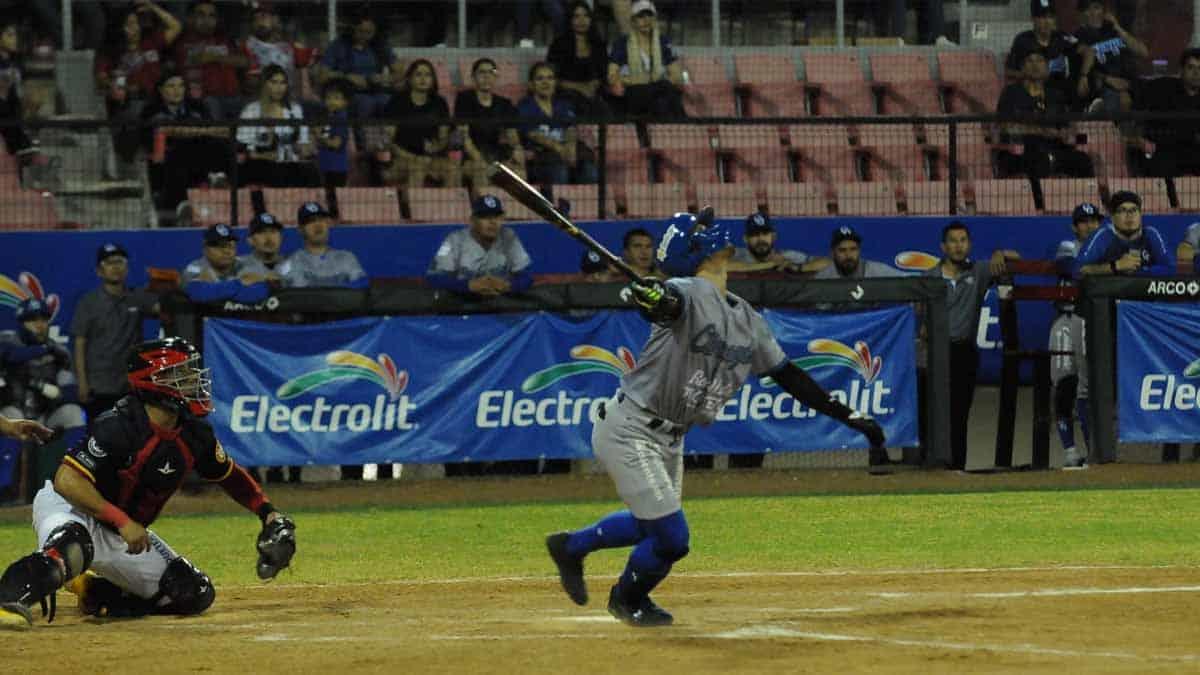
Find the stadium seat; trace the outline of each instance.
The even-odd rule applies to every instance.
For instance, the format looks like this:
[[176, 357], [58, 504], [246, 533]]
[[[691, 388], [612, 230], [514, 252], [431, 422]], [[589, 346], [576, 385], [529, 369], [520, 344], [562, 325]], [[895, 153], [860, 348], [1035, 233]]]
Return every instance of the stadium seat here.
[[722, 125], [717, 128], [717, 145], [720, 149], [753, 148], [778, 148], [782, 146], [787, 130], [776, 125]]
[[1163, 214], [1172, 212], [1167, 186], [1164, 178], [1127, 178], [1109, 177], [1106, 181], [1108, 189], [1108, 196], [1122, 190], [1131, 190], [1141, 196], [1143, 203], [1142, 209], [1144, 214]]
[[611, 184], [646, 183], [651, 181], [649, 161], [647, 151], [643, 150], [616, 150], [610, 149], [606, 154], [606, 181]]
[[889, 181], [893, 182], [922, 181], [930, 179], [926, 152], [913, 142], [906, 145], [879, 145], [865, 146], [863, 150], [867, 157], [868, 181]]
[[[606, 130], [606, 146], [609, 151], [618, 150], [634, 150], [641, 147], [635, 126], [631, 124], [610, 124], [605, 126]], [[583, 142], [589, 147], [595, 149], [599, 148], [599, 126], [591, 124], [576, 125], [578, 139]]]
[[683, 184], [630, 184], [622, 187], [617, 196], [618, 203], [623, 204], [626, 218], [664, 218], [694, 206], [694, 198], [689, 199], [687, 190]]
[[679, 182], [690, 184], [705, 182], [721, 182], [721, 165], [718, 153], [709, 148], [683, 148], [681, 149], [662, 149], [653, 151], [657, 161], [659, 181], [664, 183]]
[[850, 134], [847, 125], [834, 123], [836, 124], [804, 124], [788, 125], [787, 130], [787, 136], [789, 143], [792, 147], [803, 146], [821, 146], [848, 147], [850, 142]]
[[372, 224], [393, 225], [402, 222], [399, 201], [399, 195], [396, 189], [391, 187], [358, 187], [354, 188], [342, 187], [336, 189], [340, 222], [351, 224]]
[[790, 56], [777, 54], [738, 54], [734, 56], [734, 64], [738, 83], [743, 85], [756, 86], [767, 83], [793, 83], [798, 81], [796, 65]]
[[824, 216], [828, 214], [829, 196], [825, 186], [817, 184], [785, 183], [772, 183], [767, 185], [767, 199], [770, 212], [773, 216]]
[[860, 83], [865, 82], [865, 78], [862, 61], [858, 55], [841, 52], [809, 52], [804, 55], [804, 80], [809, 83], [827, 84], [836, 83]]
[[[965, 123], [957, 125], [957, 162], [961, 177], [965, 179], [994, 179], [993, 145], [989, 142], [983, 125], [979, 123]], [[941, 170], [935, 173], [941, 179], [947, 178], [946, 170], [949, 165], [949, 148], [948, 127], [943, 125], [926, 125], [924, 129], [927, 147], [936, 152], [937, 167]]]
[[870, 56], [869, 64], [873, 81], [883, 83], [898, 83], [931, 82], [930, 65], [925, 53], [914, 52], [882, 53], [875, 53]]
[[753, 117], [798, 117], [807, 116], [806, 94], [803, 85], [796, 77], [796, 65], [789, 56], [770, 54], [743, 54], [734, 56], [739, 91], [745, 102], [743, 115]]
[[711, 56], [695, 56], [689, 55], [682, 58], [682, 67], [688, 74], [688, 81], [693, 85], [721, 85], [732, 86], [723, 58]]
[[[557, 205], [559, 199], [564, 199], [571, 203], [569, 216], [574, 220], [594, 220], [599, 218], [598, 203], [598, 185], [554, 185], [553, 190], [554, 201]], [[617, 214], [616, 203], [612, 189], [608, 189], [606, 196], [605, 218], [615, 218]]]
[[410, 220], [420, 222], [453, 223], [468, 223], [470, 216], [470, 205], [468, 191], [464, 188], [422, 188], [408, 188], [402, 194], [408, 206]]
[[[193, 188], [188, 190], [188, 200], [192, 210], [193, 226], [205, 227], [220, 222], [228, 223], [231, 216], [230, 202], [230, 190], [224, 189]], [[247, 223], [253, 214], [253, 209], [249, 189], [239, 189], [237, 193], [238, 197], [238, 219], [243, 223]], [[295, 212], [291, 216], [294, 220]]]
[[1173, 179], [1175, 186], [1180, 211], [1187, 212], [1200, 212], [1200, 177], [1194, 176], [1180, 176]]
[[923, 53], [909, 53], [872, 54], [870, 61], [873, 81], [882, 94], [881, 101], [881, 113], [887, 115], [941, 115], [943, 111], [939, 89], [930, 75], [929, 62]]
[[1112, 177], [1126, 178], [1130, 176], [1127, 160], [1127, 153], [1125, 143], [1114, 123], [1106, 121], [1077, 122], [1074, 127], [1077, 137], [1082, 137], [1083, 143], [1076, 147], [1080, 150], [1087, 153], [1093, 162], [1096, 174]]
[[697, 206], [712, 205], [721, 217], [739, 218], [747, 216], [757, 211], [767, 203], [765, 190], [758, 190], [754, 184], [746, 183], [731, 184], [725, 183], [704, 183], [695, 185], [697, 201]]
[[287, 225], [296, 225], [298, 208], [307, 201], [315, 201], [327, 207], [324, 188], [264, 188], [263, 193], [266, 209], [281, 222]]
[[656, 150], [669, 149], [714, 149], [717, 145], [716, 128], [689, 124], [652, 124], [647, 127], [650, 147]]
[[971, 191], [974, 196], [975, 211], [979, 215], [1031, 215], [1037, 213], [1031, 183], [1026, 179], [991, 179], [989, 180], [974, 180], [971, 184]]
[[830, 183], [859, 181], [861, 177], [858, 164], [860, 155], [858, 150], [848, 147], [844, 148], [828, 146], [806, 146], [792, 149], [797, 163], [798, 179], [802, 182], [825, 182]]
[[0, 230], [54, 229], [58, 227], [59, 221], [54, 197], [51, 193], [32, 190], [13, 190], [0, 193]]
[[700, 85], [694, 84], [687, 84], [682, 87], [682, 101], [685, 113], [690, 117], [738, 117], [737, 101], [731, 84]]
[[949, 213], [949, 185], [947, 181], [931, 181], [929, 182], [907, 182], [901, 185], [902, 197], [906, 205], [906, 213], [910, 215], [945, 215]]
[[870, 85], [865, 82], [835, 82], [814, 84], [810, 82], [807, 88], [814, 93], [812, 114], [825, 117], [836, 116], [872, 116], [877, 115], [875, 95]]
[[993, 112], [1003, 84], [998, 71], [994, 54], [985, 50], [963, 50], [961, 51], [941, 51], [937, 55], [939, 78], [945, 96], [947, 113]]
[[842, 183], [837, 186], [837, 214], [842, 215], [898, 215], [898, 209], [895, 188], [890, 183], [874, 182], [876, 183]]
[[1070, 214], [1075, 207], [1082, 202], [1090, 202], [1096, 204], [1100, 202], [1101, 197], [1098, 180], [1091, 178], [1042, 178], [1040, 182], [1043, 195], [1043, 211], [1048, 214]]
[[751, 181], [759, 183], [791, 181], [790, 161], [783, 143], [787, 136], [786, 128], [773, 125], [725, 125], [718, 128], [719, 153], [722, 160], [722, 177], [725, 182], [742, 182]]

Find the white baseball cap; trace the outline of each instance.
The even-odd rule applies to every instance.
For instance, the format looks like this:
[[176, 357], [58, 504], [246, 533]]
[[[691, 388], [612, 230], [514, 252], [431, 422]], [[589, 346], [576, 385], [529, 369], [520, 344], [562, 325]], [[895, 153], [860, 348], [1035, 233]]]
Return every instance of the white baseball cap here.
[[631, 15], [636, 16], [644, 12], [648, 12], [653, 15], [657, 15], [656, 9], [653, 3], [649, 0], [638, 0], [633, 2], [631, 8]]

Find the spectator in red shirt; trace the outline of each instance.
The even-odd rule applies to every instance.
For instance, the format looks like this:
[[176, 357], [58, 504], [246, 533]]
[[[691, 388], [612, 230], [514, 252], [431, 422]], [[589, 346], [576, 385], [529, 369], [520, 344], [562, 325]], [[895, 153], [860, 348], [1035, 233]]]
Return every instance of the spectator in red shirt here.
[[187, 29], [175, 45], [174, 58], [177, 69], [182, 72], [191, 87], [199, 86], [199, 91], [193, 90], [192, 96], [205, 98], [213, 108], [214, 117], [219, 119], [235, 117], [244, 104], [238, 71], [247, 67], [249, 60], [226, 35], [219, 25], [217, 10], [214, 1], [202, 0], [192, 5], [188, 18]]
[[294, 86], [301, 82], [299, 69], [312, 65], [316, 53], [315, 49], [305, 47], [297, 43], [288, 42], [283, 36], [282, 25], [278, 15], [270, 4], [259, 2], [252, 15], [249, 35], [243, 42], [241, 48], [248, 62], [249, 85], [254, 89], [258, 89], [262, 69], [270, 65], [278, 65], [284, 70], [290, 83]]

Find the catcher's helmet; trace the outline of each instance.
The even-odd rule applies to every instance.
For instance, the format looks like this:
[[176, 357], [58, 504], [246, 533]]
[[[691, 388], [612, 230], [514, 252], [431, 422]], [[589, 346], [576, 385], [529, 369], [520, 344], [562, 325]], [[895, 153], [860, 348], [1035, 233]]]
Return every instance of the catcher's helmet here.
[[659, 244], [656, 257], [660, 267], [671, 276], [691, 276], [702, 262], [718, 252], [734, 246], [729, 228], [715, 221], [712, 217], [710, 209], [706, 209], [701, 217], [688, 213], [676, 213], [668, 222], [668, 227]]
[[211, 390], [211, 379], [208, 368], [201, 368], [201, 353], [191, 344], [182, 338], [170, 337], [164, 339], [144, 342], [134, 347], [129, 356], [127, 364], [127, 377], [134, 394], [144, 401], [164, 405], [202, 417], [212, 411]]

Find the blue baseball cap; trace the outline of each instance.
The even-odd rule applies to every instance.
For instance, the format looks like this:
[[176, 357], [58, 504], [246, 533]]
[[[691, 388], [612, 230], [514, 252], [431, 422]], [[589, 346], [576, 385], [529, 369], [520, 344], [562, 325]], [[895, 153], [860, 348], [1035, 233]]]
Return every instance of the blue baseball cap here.
[[601, 273], [608, 269], [607, 263], [594, 251], [587, 249], [583, 255], [581, 262], [581, 272], [585, 274]]
[[479, 217], [495, 216], [504, 214], [503, 204], [499, 198], [490, 194], [486, 194], [481, 196], [472, 202], [472, 215]]
[[249, 233], [252, 235], [267, 229], [283, 230], [283, 225], [271, 214], [266, 212], [256, 213], [249, 223]]
[[851, 240], [861, 245], [862, 239], [860, 235], [850, 226], [840, 226], [833, 231], [830, 248], [836, 248], [842, 241]]
[[747, 217], [745, 222], [744, 235], [748, 236], [756, 234], [776, 231], [770, 218], [767, 214], [761, 212], [757, 212]]
[[230, 241], [237, 242], [238, 238], [235, 232], [226, 223], [217, 223], [208, 227], [205, 232], [203, 240], [206, 246], [216, 246]]
[[1076, 223], [1082, 220], [1089, 219], [1101, 219], [1102, 217], [1099, 207], [1089, 202], [1084, 202], [1076, 206], [1072, 213], [1072, 223]]
[[104, 262], [107, 258], [114, 257], [121, 257], [127, 259], [129, 258], [127, 251], [121, 246], [115, 243], [110, 242], [104, 244], [97, 249], [96, 260], [97, 264]]
[[297, 223], [302, 226], [313, 220], [321, 218], [333, 218], [332, 214], [320, 204], [314, 201], [309, 201], [300, 206], [297, 213]]

